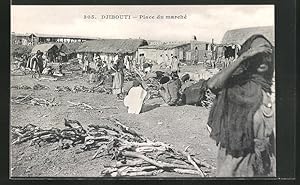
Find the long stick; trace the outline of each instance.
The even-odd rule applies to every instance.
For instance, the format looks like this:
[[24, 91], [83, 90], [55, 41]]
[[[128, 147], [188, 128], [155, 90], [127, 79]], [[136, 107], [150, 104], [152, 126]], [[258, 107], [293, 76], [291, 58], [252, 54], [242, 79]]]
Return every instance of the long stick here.
[[143, 155], [136, 152], [124, 151], [122, 153], [124, 156], [131, 157], [139, 158], [144, 160], [160, 168], [175, 168], [190, 169], [194, 169], [194, 167], [182, 165], [171, 164], [167, 163], [160, 162], [160, 163]]
[[186, 155], [188, 159], [188, 160], [197, 170], [201, 176], [201, 177], [205, 177], [206, 175], [204, 173], [193, 160], [189, 154], [187, 152]]
[[130, 133], [131, 134], [140, 138], [141, 139], [146, 140], [148, 140], [139, 134], [135, 132], [135, 131], [128, 127], [123, 124], [115, 118], [111, 117], [107, 118], [104, 119], [107, 119], [113, 122], [120, 127], [120, 129], [124, 132]]

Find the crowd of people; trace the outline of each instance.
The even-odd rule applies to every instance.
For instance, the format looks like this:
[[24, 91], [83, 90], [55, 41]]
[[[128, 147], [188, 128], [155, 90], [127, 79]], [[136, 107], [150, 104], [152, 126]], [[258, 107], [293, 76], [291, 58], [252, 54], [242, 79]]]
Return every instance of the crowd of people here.
[[[112, 92], [119, 99], [124, 101], [124, 105], [128, 107], [128, 113], [140, 114], [143, 104], [148, 92], [148, 88], [144, 81], [151, 77], [156, 78], [160, 83], [159, 92], [165, 103], [160, 106], [178, 106], [186, 104], [197, 104], [199, 98], [202, 98], [208, 89], [216, 95], [208, 119], [208, 126], [210, 135], [215, 141], [219, 149], [217, 159], [217, 176], [224, 177], [276, 176], [275, 135], [275, 118], [274, 103], [271, 99], [272, 87], [274, 70], [273, 47], [271, 43], [262, 35], [253, 35], [243, 44], [236, 58], [232, 57], [228, 58], [219, 58], [215, 61], [211, 62], [212, 67], [216, 68], [216, 61], [223, 64], [222, 69], [215, 75], [206, 80], [201, 80], [195, 83], [191, 81], [191, 77], [187, 74], [179, 77], [180, 68], [177, 56], [169, 55], [161, 55], [157, 61], [160, 69], [166, 69], [163, 71], [152, 71], [152, 64], [147, 62], [145, 55], [140, 53], [136, 60], [132, 56], [126, 55], [116, 54], [111, 61], [104, 59], [96, 55], [92, 57], [87, 55], [82, 56], [82, 73], [89, 73], [93, 75], [105, 73], [112, 85]], [[40, 76], [47, 67], [47, 58], [43, 52], [38, 51], [32, 57], [22, 56], [24, 62], [19, 65], [29, 69], [33, 71]], [[127, 94], [124, 94], [123, 86], [124, 84], [124, 69], [136, 74], [132, 87]], [[95, 66], [92, 70], [91, 65], [92, 60]]]
[[50, 64], [49, 66], [49, 58], [46, 53], [42, 52], [39, 49], [36, 53], [30, 54], [23, 54], [21, 57], [17, 58], [17, 68], [15, 69], [19, 69], [22, 70], [26, 75], [26, 70], [31, 72], [33, 78], [40, 77], [42, 73], [43, 74], [46, 75], [63, 76], [62, 69], [62, 65], [61, 65], [59, 57], [55, 57], [57, 58], [55, 60], [59, 62], [59, 66], [58, 64], [57, 68], [53, 68]]

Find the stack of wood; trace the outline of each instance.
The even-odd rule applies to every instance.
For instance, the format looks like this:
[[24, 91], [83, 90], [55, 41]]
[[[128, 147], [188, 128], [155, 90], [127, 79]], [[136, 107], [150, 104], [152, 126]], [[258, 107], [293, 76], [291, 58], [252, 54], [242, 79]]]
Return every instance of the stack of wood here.
[[150, 176], [157, 175], [158, 173], [171, 172], [198, 175], [204, 178], [212, 168], [208, 163], [202, 162], [189, 154], [187, 148], [183, 151], [176, 150], [173, 146], [162, 142], [152, 141], [136, 132], [123, 124], [115, 118], [110, 117], [102, 119], [108, 119], [111, 124], [107, 125], [89, 125], [86, 131], [77, 120], [65, 120], [65, 126], [69, 128], [61, 129], [53, 128], [49, 130], [43, 130], [37, 127], [31, 125], [23, 127], [13, 127], [12, 132], [13, 143], [16, 144], [31, 140], [31, 144], [40, 144], [42, 142], [58, 142], [61, 149], [65, 149], [78, 144], [83, 144], [81, 151], [96, 150], [95, 154], [93, 155], [92, 160], [98, 157], [110, 156], [113, 161], [109, 166], [105, 166], [105, 170], [101, 173], [106, 176]]
[[43, 106], [55, 106], [59, 105], [59, 103], [55, 103], [53, 97], [51, 101], [41, 98], [37, 98], [33, 97], [30, 95], [23, 96], [21, 95], [16, 97], [15, 97], [11, 99], [12, 102], [18, 104], [36, 105]]
[[110, 94], [111, 92], [111, 88], [108, 88], [102, 85], [92, 86], [94, 87], [88, 87], [75, 85], [73, 88], [71, 88], [67, 86], [57, 86], [55, 89], [55, 91], [60, 92], [72, 92], [76, 93], [80, 92], [95, 93], [103, 93]]
[[51, 143], [58, 142], [59, 144], [59, 148], [64, 149], [66, 149], [79, 143], [83, 143], [86, 136], [86, 132], [78, 121], [74, 120], [65, 120], [65, 126], [68, 128], [60, 129], [56, 128], [46, 129], [42, 129], [34, 125], [30, 124], [27, 125], [23, 127], [19, 126], [12, 126], [12, 144], [18, 144], [29, 141], [31, 142], [30, 145], [37, 145], [41, 146], [41, 144], [46, 143]]
[[40, 90], [49, 89], [49, 87], [41, 84], [35, 84], [32, 89], [36, 90]]
[[131, 72], [127, 70], [124, 70], [124, 80], [127, 81], [131, 81], [135, 79], [136, 77], [136, 75], [134, 71], [131, 71]]
[[66, 86], [57, 86], [54, 90], [54, 91], [61, 92], [69, 92], [73, 90], [69, 87], [67, 86]]
[[77, 85], [73, 87], [72, 92], [76, 92], [74, 93], [80, 92], [95, 93], [105, 93], [109, 94], [111, 93], [111, 89], [107, 88], [102, 85], [100, 85], [92, 87], [78, 86]]
[[114, 106], [107, 106], [95, 107], [90, 105], [86, 103], [79, 103], [81, 102], [75, 103], [76, 102], [66, 101], [72, 105], [69, 107], [74, 107], [86, 110], [94, 110], [109, 109], [118, 109], [118, 107]]
[[20, 89], [28, 90], [29, 89], [33, 89], [29, 86], [25, 85], [13, 85], [15, 86], [11, 86], [11, 88]]

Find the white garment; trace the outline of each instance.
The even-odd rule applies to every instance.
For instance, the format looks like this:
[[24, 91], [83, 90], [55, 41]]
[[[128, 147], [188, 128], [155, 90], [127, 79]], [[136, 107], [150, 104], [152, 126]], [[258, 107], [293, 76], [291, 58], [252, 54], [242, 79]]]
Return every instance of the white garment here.
[[143, 103], [145, 98], [147, 94], [147, 91], [146, 91], [140, 86], [136, 87], [132, 87], [129, 91], [128, 94], [124, 99], [124, 104], [127, 108], [128, 106], [128, 113], [135, 114], [139, 114], [142, 108]]

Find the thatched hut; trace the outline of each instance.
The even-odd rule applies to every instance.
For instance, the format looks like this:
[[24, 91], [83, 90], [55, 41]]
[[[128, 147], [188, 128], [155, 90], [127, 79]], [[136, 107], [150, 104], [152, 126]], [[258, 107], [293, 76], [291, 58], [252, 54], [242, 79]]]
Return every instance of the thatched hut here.
[[87, 41], [81, 44], [81, 45], [77, 50], [77, 52], [84, 53], [92, 53], [111, 54], [133, 54], [137, 51], [138, 47], [145, 45], [149, 45], [148, 44], [146, 40], [138, 39], [99, 39], [101, 40], [97, 40]]
[[37, 53], [38, 50], [44, 53], [45, 53], [49, 60], [51, 62], [55, 61], [55, 59], [59, 54], [59, 49], [60, 49], [57, 45], [52, 43], [53, 44], [43, 44], [37, 45], [34, 47], [33, 48], [31, 52], [33, 54]]
[[230, 30], [225, 33], [222, 40], [221, 45], [222, 47], [223, 45], [223, 54], [227, 56], [232, 56], [236, 57], [237, 52], [239, 47], [250, 37], [255, 34], [261, 34], [265, 36], [274, 46], [275, 44], [275, 40], [274, 27], [272, 26], [265, 26], [261, 27], [253, 27], [237, 29]]
[[137, 52], [139, 47], [141, 46], [148, 45], [147, 41], [142, 39], [101, 39], [99, 40], [95, 40], [87, 41], [81, 44], [76, 51], [78, 53], [83, 54], [87, 56], [89, 61], [93, 63], [93, 56], [94, 58], [97, 54], [101, 59], [103, 61], [111, 62], [117, 54], [122, 56], [127, 55], [133, 57], [131, 58], [137, 59]]
[[12, 56], [20, 57], [21, 56], [25, 54], [25, 55], [29, 55], [30, 54], [33, 47], [34, 46], [26, 45], [16, 45], [12, 44], [11, 47], [11, 52]]
[[222, 44], [238, 44], [242, 45], [249, 37], [255, 34], [261, 34], [265, 36], [274, 46], [275, 44], [274, 26], [265, 26], [263, 27], [253, 27], [237, 29], [227, 31], [224, 35], [222, 40]]
[[78, 42], [75, 42], [71, 43], [65, 43], [66, 47], [67, 45], [68, 51], [67, 53], [70, 54], [76, 53], [77, 49], [84, 43]]

